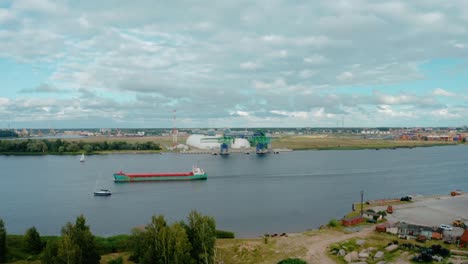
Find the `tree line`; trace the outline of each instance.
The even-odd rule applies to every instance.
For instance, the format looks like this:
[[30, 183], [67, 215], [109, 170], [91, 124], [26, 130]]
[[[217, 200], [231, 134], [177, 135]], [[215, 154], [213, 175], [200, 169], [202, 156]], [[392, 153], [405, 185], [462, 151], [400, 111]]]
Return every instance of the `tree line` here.
[[[132, 231], [132, 235], [122, 235], [115, 239], [109, 239], [96, 237], [92, 234], [84, 216], [78, 216], [73, 224], [69, 222], [62, 227], [60, 237], [41, 237], [35, 227], [29, 228], [23, 236], [7, 235], [6, 229], [3, 220], [0, 218], [0, 263], [22, 259], [34, 260], [39, 258], [43, 264], [100, 264], [101, 254], [129, 251], [131, 253], [129, 260], [136, 263], [175, 264], [213, 264], [215, 260], [215, 244], [217, 232], [214, 218], [192, 211], [187, 218], [187, 224], [183, 220], [169, 225], [163, 215], [153, 216], [150, 223], [143, 228], [137, 228]], [[123, 258], [111, 260], [109, 263], [123, 263]]]
[[9, 130], [0, 130], [0, 138], [14, 138], [18, 137], [18, 134], [13, 131]]
[[101, 151], [128, 150], [161, 150], [160, 145], [151, 141], [143, 142], [137, 142], [133, 143], [124, 141], [109, 141], [111, 142], [104, 141], [94, 142], [74, 141], [70, 141], [58, 139], [54, 140], [40, 139], [27, 139], [25, 140], [0, 140], [0, 153], [25, 153], [60, 154], [83, 152], [90, 153]]

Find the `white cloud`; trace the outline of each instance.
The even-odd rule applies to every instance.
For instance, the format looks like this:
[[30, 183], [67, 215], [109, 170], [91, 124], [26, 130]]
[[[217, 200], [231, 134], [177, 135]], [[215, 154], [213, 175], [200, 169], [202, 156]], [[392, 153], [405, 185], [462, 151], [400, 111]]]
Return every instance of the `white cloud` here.
[[328, 113], [326, 112], [324, 107], [321, 107], [313, 111], [312, 112], [312, 116], [315, 118], [334, 118], [337, 116], [334, 114]]
[[318, 72], [314, 70], [301, 70], [299, 73], [299, 75], [300, 77], [305, 79], [315, 76]]
[[195, 24], [194, 28], [201, 31], [209, 31], [214, 29], [214, 25], [212, 23], [204, 21], [205, 22], [202, 22]]
[[79, 20], [77, 20], [80, 26], [86, 29], [90, 28], [91, 26], [89, 22], [84, 15], [81, 16], [77, 19]]
[[252, 85], [255, 89], [262, 90], [266, 90], [282, 88], [286, 87], [287, 85], [284, 79], [276, 79], [276, 80], [272, 82], [256, 81], [258, 80], [253, 81]]
[[262, 65], [254, 62], [248, 61], [249, 62], [244, 62], [240, 64], [240, 68], [246, 70], [253, 70], [258, 69], [262, 67]]
[[446, 119], [452, 119], [459, 118], [462, 116], [458, 113], [455, 113], [451, 112], [447, 109], [439, 109], [431, 112], [431, 113], [434, 117]]
[[5, 23], [5, 24], [14, 20], [15, 19], [15, 15], [13, 13], [6, 9], [0, 8], [0, 25]]
[[244, 111], [241, 111], [239, 110], [235, 112], [237, 115], [244, 117], [246, 117], [250, 115], [248, 112]]
[[284, 37], [276, 35], [266, 35], [262, 37], [262, 40], [269, 43], [276, 44], [282, 44], [286, 42], [287, 41]]
[[397, 117], [414, 117], [414, 115], [412, 112], [408, 111], [399, 111], [394, 109], [389, 105], [378, 105], [377, 108], [377, 112], [383, 114], [384, 116]]
[[30, 12], [36, 12], [48, 14], [62, 14], [66, 12], [67, 11], [65, 6], [61, 5], [60, 3], [56, 1], [44, 0], [39, 1], [33, 0], [16, 0], [12, 2], [12, 9], [15, 10]]
[[284, 45], [307, 46], [316, 46], [318, 47], [326, 45], [330, 43], [330, 39], [326, 36], [320, 35], [316, 36], [296, 37], [283, 37], [285, 36], [270, 34], [272, 35], [265, 35], [261, 37], [261, 40], [267, 43], [275, 45]]
[[275, 50], [277, 51], [273, 51], [269, 53], [268, 52], [268, 56], [275, 58], [286, 58], [288, 55], [288, 51], [286, 50]]
[[434, 89], [432, 93], [437, 96], [453, 97], [457, 95], [456, 94], [452, 92], [450, 92], [441, 88]]
[[303, 119], [305, 120], [310, 118], [309, 115], [309, 113], [304, 111], [285, 111], [275, 110], [271, 110], [270, 113], [271, 113], [288, 117], [292, 118]]
[[316, 65], [328, 63], [330, 61], [327, 58], [321, 55], [317, 54], [312, 54], [314, 55], [309, 56], [305, 58], [304, 57], [304, 62], [308, 64], [312, 64]]
[[342, 81], [347, 81], [353, 79], [354, 77], [353, 73], [349, 72], [344, 72], [342, 73], [336, 77], [337, 80]]
[[3, 107], [9, 105], [11, 101], [9, 98], [0, 97], [0, 107]]
[[442, 13], [438, 12], [428, 12], [430, 13], [426, 13], [419, 16], [417, 18], [421, 23], [431, 25], [436, 23], [440, 23], [444, 18], [444, 16]]

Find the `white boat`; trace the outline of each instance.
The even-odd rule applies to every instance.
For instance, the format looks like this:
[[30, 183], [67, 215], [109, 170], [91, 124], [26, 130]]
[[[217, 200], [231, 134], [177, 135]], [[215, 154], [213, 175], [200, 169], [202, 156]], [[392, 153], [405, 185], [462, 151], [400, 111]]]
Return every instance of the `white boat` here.
[[85, 162], [85, 156], [83, 152], [80, 159], [80, 162]]
[[94, 196], [110, 196], [112, 194], [110, 190], [104, 189], [100, 189], [102, 190], [96, 191], [94, 192]]

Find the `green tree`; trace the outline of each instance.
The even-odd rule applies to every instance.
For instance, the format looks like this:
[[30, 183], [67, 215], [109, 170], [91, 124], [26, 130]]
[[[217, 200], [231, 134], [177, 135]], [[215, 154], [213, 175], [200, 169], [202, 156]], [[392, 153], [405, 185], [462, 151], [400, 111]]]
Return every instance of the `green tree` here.
[[93, 150], [93, 146], [89, 144], [87, 144], [83, 146], [83, 150], [88, 153], [91, 153]]
[[78, 152], [80, 149], [77, 143], [75, 142], [71, 142], [73, 143], [67, 144], [67, 146], [65, 148], [67, 152]]
[[196, 261], [196, 263], [210, 264], [214, 263], [214, 252], [216, 237], [216, 227], [215, 220], [211, 217], [202, 215], [196, 211], [192, 211], [189, 215], [188, 219], [189, 221], [187, 228], [187, 232], [189, 240], [192, 246], [191, 255]]
[[167, 245], [167, 224], [164, 218], [161, 214], [159, 217], [153, 216], [150, 224], [146, 228], [146, 244], [147, 250], [142, 259], [141, 258], [141, 263], [145, 264], [158, 263], [167, 263], [168, 258]]
[[62, 237], [56, 245], [50, 244], [47, 245], [42, 262], [46, 264], [56, 264], [60, 263], [73, 264], [96, 264], [100, 263], [100, 256], [97, 252], [96, 245], [94, 239], [94, 237], [90, 231], [89, 226], [87, 227], [85, 218], [82, 215], [77, 218], [75, 224], [67, 223], [62, 229]]
[[59, 152], [59, 148], [62, 147], [63, 149], [63, 143], [61, 139], [59, 139], [55, 140], [55, 141], [51, 143], [51, 148], [49, 149], [53, 152]]
[[41, 259], [41, 263], [46, 264], [58, 264], [62, 263], [58, 257], [57, 258], [58, 252], [58, 245], [57, 241], [50, 241], [50, 239], [47, 243], [45, 248]]
[[3, 220], [0, 217], [0, 263], [2, 263], [6, 262], [6, 249], [7, 251], [6, 242], [6, 231]]
[[64, 146], [60, 146], [59, 145], [58, 150], [59, 153], [63, 153], [65, 151], [65, 147]]
[[[58, 245], [57, 254], [57, 262], [59, 263], [74, 264], [86, 263], [82, 257], [81, 254], [79, 246], [75, 243], [74, 242], [71, 237], [71, 234], [62, 234], [62, 238]], [[72, 229], [73, 227], [69, 222], [65, 228], [69, 228]]]
[[129, 246], [132, 253], [128, 259], [134, 262], [139, 263], [141, 258], [145, 254], [147, 246], [146, 243], [146, 231], [141, 229], [142, 228], [136, 228], [132, 230], [132, 235], [130, 239]]
[[191, 249], [191, 246], [185, 229], [178, 223], [168, 226], [164, 216], [160, 215], [161, 216], [153, 216], [151, 223], [146, 226], [145, 230], [137, 229], [133, 230], [132, 243], [132, 255], [129, 260], [145, 264], [147, 263], [166, 264], [187, 264], [194, 263], [190, 253]]
[[32, 254], [37, 254], [41, 252], [43, 248], [43, 244], [41, 240], [40, 235], [34, 226], [33, 228], [28, 229], [25, 234], [24, 237], [24, 249], [28, 252]]
[[192, 247], [188, 238], [186, 231], [181, 224], [175, 223], [170, 228], [169, 245], [170, 257], [168, 263], [179, 264], [187, 264], [193, 262], [190, 252]]

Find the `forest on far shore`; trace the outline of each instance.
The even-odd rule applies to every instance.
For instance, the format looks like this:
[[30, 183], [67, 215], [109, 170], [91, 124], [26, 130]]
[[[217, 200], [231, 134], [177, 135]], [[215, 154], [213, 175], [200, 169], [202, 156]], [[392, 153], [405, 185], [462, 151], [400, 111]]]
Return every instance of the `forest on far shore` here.
[[160, 145], [152, 141], [142, 142], [110, 141], [91, 142], [77, 141], [71, 141], [58, 139], [54, 140], [40, 139], [23, 139], [21, 140], [0, 140], [0, 153], [5, 154], [54, 154], [85, 153], [90, 153], [104, 151], [123, 151], [127, 150], [138, 151], [157, 151], [161, 150]]

